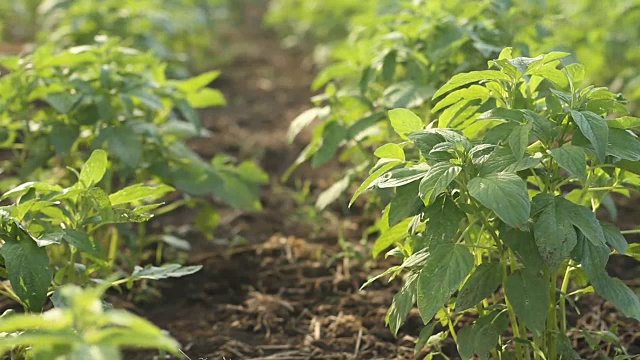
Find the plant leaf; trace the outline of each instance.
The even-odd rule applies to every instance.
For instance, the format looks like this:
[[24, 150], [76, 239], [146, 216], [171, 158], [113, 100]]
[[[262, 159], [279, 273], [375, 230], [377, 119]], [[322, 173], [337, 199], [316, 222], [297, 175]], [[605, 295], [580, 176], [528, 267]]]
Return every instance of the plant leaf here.
[[433, 95], [433, 99], [437, 98], [443, 94], [447, 92], [468, 84], [475, 82], [481, 81], [496, 80], [505, 80], [510, 81], [509, 76], [499, 71], [493, 70], [485, 70], [481, 71], [474, 71], [455, 75], [446, 83]]
[[533, 231], [537, 247], [540, 254], [547, 264], [553, 268], [559, 266], [569, 255], [577, 243], [577, 235], [570, 220], [559, 204], [555, 196], [548, 194], [538, 194], [533, 198], [534, 206], [542, 208], [534, 224]]
[[571, 110], [571, 115], [574, 121], [578, 126], [581, 132], [590, 142], [593, 146], [596, 152], [596, 154], [600, 162], [604, 162], [608, 144], [608, 137], [609, 129], [604, 119], [597, 114], [587, 111], [580, 112], [575, 110]]
[[385, 318], [386, 323], [390, 328], [395, 337], [399, 329], [404, 323], [408, 315], [416, 301], [418, 272], [411, 272], [408, 276], [399, 292], [394, 295], [392, 303]]
[[621, 254], [624, 254], [627, 250], [629, 246], [625, 238], [620, 231], [616, 226], [608, 222], [600, 221], [600, 224], [603, 231], [604, 237], [607, 243], [617, 251]]
[[477, 177], [470, 180], [468, 184], [468, 188], [470, 195], [484, 206], [490, 209], [503, 221], [511, 227], [518, 227], [523, 225], [528, 221], [530, 213], [531, 206], [526, 184], [521, 178], [514, 174], [505, 172], [501, 173], [489, 174], [482, 177]]
[[422, 179], [419, 185], [419, 196], [424, 199], [425, 204], [428, 205], [434, 201], [436, 197], [446, 190], [454, 179], [459, 175], [462, 170], [462, 166], [454, 165], [448, 162], [442, 162], [436, 164], [430, 168]]
[[429, 322], [441, 307], [448, 301], [451, 296], [459, 287], [471, 270], [474, 262], [473, 256], [465, 246], [457, 244], [456, 245], [451, 244], [443, 244], [435, 248], [427, 259], [427, 262], [420, 272], [418, 280], [418, 287], [417, 302], [420, 314], [425, 324]]
[[187, 276], [199, 271], [202, 267], [201, 265], [189, 266], [183, 266], [179, 264], [166, 264], [160, 267], [156, 267], [150, 265], [143, 268], [139, 266], [135, 266], [134, 270], [130, 277], [134, 279], [142, 279], [140, 278], [155, 280]]
[[501, 282], [501, 273], [500, 264], [497, 262], [489, 262], [478, 265], [462, 287], [457, 296], [455, 307], [456, 311], [459, 312], [466, 310], [472, 307], [495, 292]]
[[412, 219], [406, 219], [391, 227], [382, 233], [379, 238], [375, 241], [372, 252], [374, 258], [391, 245], [404, 239], [408, 236], [408, 227]]
[[573, 175], [584, 181], [587, 176], [587, 167], [585, 151], [580, 147], [568, 144], [566, 144], [559, 148], [550, 149], [550, 154], [559, 165]]
[[418, 131], [422, 129], [424, 125], [422, 120], [416, 114], [409, 110], [400, 108], [391, 110], [388, 113], [391, 125], [396, 133], [403, 139], [407, 139], [407, 135]]
[[98, 183], [103, 177], [107, 169], [108, 162], [107, 157], [107, 153], [103, 150], [96, 150], [92, 152], [89, 158], [82, 167], [81, 170], [78, 182], [86, 188], [88, 188]]
[[474, 354], [477, 354], [481, 360], [488, 360], [490, 351], [498, 345], [499, 337], [508, 327], [508, 318], [505, 312], [498, 310], [494, 311], [477, 319], [473, 325], [462, 328], [458, 333], [458, 350], [462, 359], [472, 359]]
[[539, 336], [544, 329], [550, 300], [547, 291], [547, 282], [540, 276], [535, 273], [517, 270], [508, 277], [505, 286], [505, 293], [512, 305], [517, 316], [523, 320], [526, 326], [535, 334]]

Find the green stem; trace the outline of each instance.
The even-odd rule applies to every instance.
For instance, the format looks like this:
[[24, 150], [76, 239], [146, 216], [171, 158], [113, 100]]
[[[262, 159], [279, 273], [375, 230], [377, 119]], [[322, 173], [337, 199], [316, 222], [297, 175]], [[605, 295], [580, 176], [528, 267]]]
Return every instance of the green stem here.
[[557, 276], [555, 272], [548, 270], [545, 273], [546, 277], [549, 281], [549, 296], [550, 304], [547, 319], [547, 328], [544, 335], [546, 343], [546, 353], [549, 359], [557, 359], [557, 354], [556, 339], [558, 331], [558, 322], [556, 306], [557, 301], [556, 298], [556, 284]]
[[563, 333], [567, 333], [566, 310], [566, 296], [570, 280], [570, 276], [573, 268], [570, 264], [568, 264], [565, 271], [564, 276], [561, 287], [560, 302], [560, 323], [561, 321], [560, 329]]
[[119, 246], [119, 238], [117, 229], [113, 226], [109, 229], [110, 231], [110, 240], [108, 258], [109, 268], [113, 269], [117, 255], [117, 253]]

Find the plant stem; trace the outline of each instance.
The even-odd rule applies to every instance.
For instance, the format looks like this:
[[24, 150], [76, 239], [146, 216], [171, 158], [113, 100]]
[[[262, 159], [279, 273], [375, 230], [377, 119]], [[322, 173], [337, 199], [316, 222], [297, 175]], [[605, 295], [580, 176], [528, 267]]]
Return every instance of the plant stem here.
[[558, 323], [556, 305], [556, 286], [557, 276], [555, 272], [550, 270], [546, 270], [545, 273], [547, 279], [549, 279], [549, 296], [550, 304], [547, 319], [547, 328], [544, 335], [546, 346], [546, 353], [549, 359], [557, 359], [556, 337], [558, 332]]
[[566, 295], [568, 288], [570, 280], [570, 276], [573, 268], [569, 263], [567, 265], [561, 287], [560, 300], [560, 329], [562, 333], [566, 333], [567, 329], [566, 316]]

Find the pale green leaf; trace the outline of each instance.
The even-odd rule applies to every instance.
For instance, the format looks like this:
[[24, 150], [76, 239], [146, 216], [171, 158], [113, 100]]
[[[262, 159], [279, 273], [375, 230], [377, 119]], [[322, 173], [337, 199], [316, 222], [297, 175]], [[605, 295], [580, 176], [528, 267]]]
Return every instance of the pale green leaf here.
[[388, 114], [392, 126], [395, 132], [403, 139], [407, 139], [407, 135], [418, 131], [422, 129], [424, 125], [422, 120], [416, 114], [409, 110], [399, 108], [401, 109], [394, 109], [389, 111]]

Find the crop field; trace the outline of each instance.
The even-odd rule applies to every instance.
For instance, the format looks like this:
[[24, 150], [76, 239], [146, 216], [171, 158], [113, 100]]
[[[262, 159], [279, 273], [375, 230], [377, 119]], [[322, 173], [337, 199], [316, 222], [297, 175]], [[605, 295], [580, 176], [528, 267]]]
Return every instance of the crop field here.
[[181, 360], [443, 359], [484, 360], [640, 360], [640, 0], [369, 0], [0, 0], [0, 360]]

